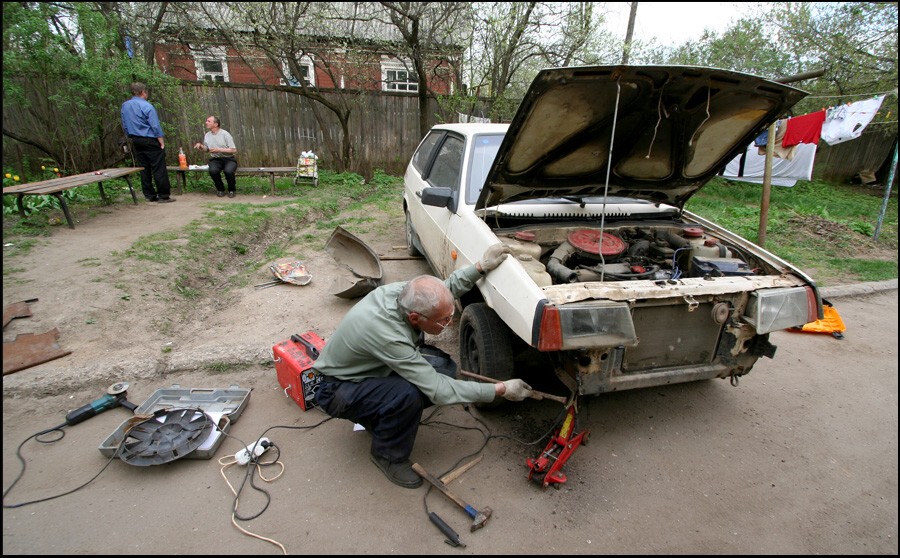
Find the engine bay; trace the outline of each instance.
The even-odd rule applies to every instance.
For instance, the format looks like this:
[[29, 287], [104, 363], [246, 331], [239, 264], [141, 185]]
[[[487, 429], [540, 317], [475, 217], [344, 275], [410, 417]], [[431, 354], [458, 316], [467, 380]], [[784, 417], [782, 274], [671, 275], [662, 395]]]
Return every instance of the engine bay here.
[[711, 277], [765, 275], [776, 271], [734, 244], [717, 237], [699, 224], [608, 225], [603, 230], [581, 226], [547, 226], [501, 230], [494, 230], [499, 240], [509, 247], [512, 254], [541, 287], [560, 284], [601, 281], [657, 280], [669, 281], [689, 277]]

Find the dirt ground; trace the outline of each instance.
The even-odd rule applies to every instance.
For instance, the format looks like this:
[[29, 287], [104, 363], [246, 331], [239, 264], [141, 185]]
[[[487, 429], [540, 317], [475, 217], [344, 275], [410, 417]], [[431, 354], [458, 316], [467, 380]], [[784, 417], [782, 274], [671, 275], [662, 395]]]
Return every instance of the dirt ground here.
[[[528, 401], [491, 412], [452, 406], [435, 410], [420, 431], [413, 459], [440, 476], [483, 445], [477, 427], [500, 436], [489, 440], [480, 463], [451, 484], [458, 496], [475, 507], [494, 510], [484, 529], [469, 533], [470, 518], [437, 491], [394, 487], [368, 460], [368, 435], [337, 419], [311, 429], [326, 417], [317, 410], [304, 412], [280, 391], [272, 362], [272, 346], [295, 333], [314, 331], [326, 339], [353, 303], [328, 294], [331, 279], [341, 271], [328, 254], [304, 251], [313, 282], [305, 287], [240, 288], [179, 317], [167, 278], [113, 265], [114, 257], [145, 234], [182, 227], [220, 202], [208, 194], [185, 194], [172, 205], [119, 203], [69, 229], [61, 227], [14, 266], [25, 269], [4, 279], [3, 305], [34, 298], [32, 317], [14, 320], [4, 331], [4, 343], [18, 335], [60, 329], [59, 345], [71, 355], [3, 377], [3, 554], [161, 554], [280, 553], [274, 544], [244, 535], [231, 523], [232, 495], [222, 475], [237, 487], [246, 468], [223, 468], [218, 462], [264, 433], [276, 444], [286, 471], [270, 483], [255, 481], [270, 493], [271, 502], [248, 488], [241, 494], [239, 514], [259, 518], [238, 523], [244, 528], [281, 543], [290, 554], [528, 554], [535, 553], [896, 554], [898, 532], [897, 291], [833, 301], [849, 329], [843, 342], [824, 335], [777, 332], [771, 339], [779, 348], [774, 360], [762, 359], [736, 388], [721, 380], [610, 394], [584, 402], [579, 427], [591, 431], [590, 443], [578, 449], [565, 468], [570, 480], [557, 491], [528, 482], [525, 458], [538, 456], [546, 441], [534, 444], [552, 426], [561, 406], [549, 401]], [[213, 459], [184, 459], [156, 467], [137, 467], [104, 458], [97, 446], [130, 415], [121, 407], [65, 429], [66, 437], [54, 443], [27, 442], [21, 449], [27, 463], [23, 477], [6, 493], [22, 469], [16, 447], [34, 433], [63, 422], [66, 412], [99, 397], [115, 381], [129, 382], [128, 399], [138, 405], [160, 388], [250, 388], [247, 406]], [[404, 256], [403, 222], [361, 236], [379, 255]], [[403, 280], [429, 271], [424, 261], [384, 260], [385, 281]], [[427, 518], [426, 510], [436, 512], [457, 531], [467, 548], [451, 548]], [[456, 340], [452, 326], [430, 341], [456, 356]], [[59, 495], [98, 475], [86, 488], [53, 500], [14, 508], [6, 506]], [[263, 197], [244, 196], [229, 203], [263, 203]], [[255, 284], [271, 279], [264, 268]]]

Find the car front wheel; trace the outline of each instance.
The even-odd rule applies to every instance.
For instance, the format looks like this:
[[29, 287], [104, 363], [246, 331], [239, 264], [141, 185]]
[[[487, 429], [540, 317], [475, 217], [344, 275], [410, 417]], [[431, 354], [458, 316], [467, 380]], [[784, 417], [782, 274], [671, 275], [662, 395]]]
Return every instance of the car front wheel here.
[[[460, 321], [459, 349], [461, 369], [501, 381], [511, 379], [514, 373], [514, 358], [510, 331], [495, 312], [484, 303], [475, 303], [467, 306], [463, 312]], [[504, 400], [498, 397], [494, 402], [475, 404], [480, 408], [491, 408], [500, 405]]]

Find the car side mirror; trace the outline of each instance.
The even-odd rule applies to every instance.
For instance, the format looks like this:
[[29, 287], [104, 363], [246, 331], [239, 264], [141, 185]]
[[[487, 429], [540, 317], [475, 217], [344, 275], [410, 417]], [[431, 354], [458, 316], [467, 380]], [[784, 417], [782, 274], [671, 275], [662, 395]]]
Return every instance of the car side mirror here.
[[453, 204], [453, 197], [451, 189], [447, 187], [427, 187], [422, 190], [421, 199], [423, 204], [436, 207], [450, 208]]

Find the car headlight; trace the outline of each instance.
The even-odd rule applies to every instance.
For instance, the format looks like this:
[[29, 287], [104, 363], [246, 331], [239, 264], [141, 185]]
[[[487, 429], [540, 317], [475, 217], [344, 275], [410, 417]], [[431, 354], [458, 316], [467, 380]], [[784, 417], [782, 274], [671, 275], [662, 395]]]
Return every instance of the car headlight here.
[[595, 301], [584, 304], [570, 304], [558, 307], [549, 305], [542, 308], [539, 335], [537, 345], [539, 350], [544, 351], [567, 350], [603, 346], [632, 346], [638, 344], [630, 309], [627, 303], [610, 302], [598, 305]]
[[750, 293], [748, 305], [744, 313], [744, 319], [755, 328], [757, 333], [761, 334], [793, 327], [798, 327], [817, 320], [817, 306], [813, 290], [809, 287], [792, 287], [788, 288], [764, 289]]

